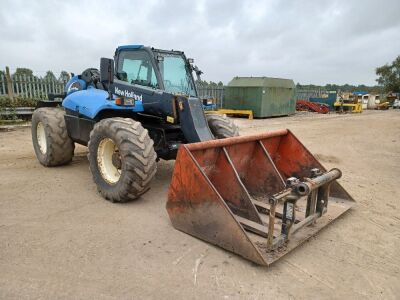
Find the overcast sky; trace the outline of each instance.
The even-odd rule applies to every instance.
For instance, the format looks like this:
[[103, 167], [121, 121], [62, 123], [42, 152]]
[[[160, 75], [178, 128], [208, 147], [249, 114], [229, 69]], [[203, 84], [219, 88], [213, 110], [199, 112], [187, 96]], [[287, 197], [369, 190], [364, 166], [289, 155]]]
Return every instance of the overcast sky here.
[[22, 67], [29, 67], [41, 76], [46, 70], [79, 72], [88, 67], [99, 67], [99, 57], [112, 57], [116, 46], [127, 44], [143, 44], [159, 48], [183, 50], [187, 56], [195, 58], [195, 62], [204, 72], [203, 79], [227, 83], [233, 76], [263, 76], [291, 78], [296, 82], [307, 84], [345, 83], [375, 85], [375, 67], [393, 61], [400, 53], [400, 0], [361, 1], [324, 1], [320, 0], [306, 1], [237, 1], [233, 0], [221, 1], [162, 1], [158, 0], [134, 1], [99, 1], [32, 1], [0, 0], [0, 69]]

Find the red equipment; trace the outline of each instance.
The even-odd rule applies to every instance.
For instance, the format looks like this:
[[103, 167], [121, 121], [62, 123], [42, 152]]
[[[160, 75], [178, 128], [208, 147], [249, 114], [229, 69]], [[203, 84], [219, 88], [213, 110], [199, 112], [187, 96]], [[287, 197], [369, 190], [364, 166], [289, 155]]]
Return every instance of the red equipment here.
[[280, 130], [256, 135], [236, 137], [182, 145], [178, 152], [168, 196], [167, 211], [174, 227], [179, 230], [238, 254], [258, 264], [269, 265], [299, 245], [346, 211], [354, 204], [354, 199], [335, 181], [342, 176], [339, 169], [326, 170], [289, 130]]
[[324, 104], [320, 103], [312, 102], [305, 100], [297, 100], [296, 105], [296, 110], [299, 111], [308, 111], [320, 113], [325, 114], [329, 112], [329, 108]]

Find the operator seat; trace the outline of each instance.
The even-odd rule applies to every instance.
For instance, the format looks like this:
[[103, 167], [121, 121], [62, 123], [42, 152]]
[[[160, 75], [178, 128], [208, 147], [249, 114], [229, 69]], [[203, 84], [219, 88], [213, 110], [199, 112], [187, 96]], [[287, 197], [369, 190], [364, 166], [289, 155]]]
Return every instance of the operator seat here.
[[117, 78], [120, 80], [128, 82], [128, 76], [126, 72], [122, 71], [117, 73]]

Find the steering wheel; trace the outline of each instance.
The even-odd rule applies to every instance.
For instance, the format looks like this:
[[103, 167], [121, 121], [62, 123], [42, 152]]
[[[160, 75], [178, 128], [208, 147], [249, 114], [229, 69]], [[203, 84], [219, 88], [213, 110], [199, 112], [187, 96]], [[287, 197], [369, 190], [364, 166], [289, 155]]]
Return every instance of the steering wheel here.
[[170, 80], [164, 80], [164, 84], [165, 88], [170, 87], [172, 87], [173, 86]]
[[175, 92], [180, 93], [182, 92], [182, 88], [179, 86], [171, 84], [173, 83], [169, 80], [164, 80], [164, 83], [165, 89], [171, 92]]

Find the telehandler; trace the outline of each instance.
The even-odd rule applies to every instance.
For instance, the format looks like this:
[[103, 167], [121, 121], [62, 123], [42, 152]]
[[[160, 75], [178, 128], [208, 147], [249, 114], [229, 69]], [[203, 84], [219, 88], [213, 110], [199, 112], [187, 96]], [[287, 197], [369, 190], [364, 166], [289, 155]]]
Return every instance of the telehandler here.
[[141, 45], [126, 45], [116, 48], [114, 59], [100, 58], [100, 69], [87, 69], [82, 74], [73, 76], [66, 86], [66, 93], [59, 99], [40, 101], [32, 117], [32, 137], [34, 149], [39, 162], [47, 168], [67, 164], [73, 159], [75, 143], [87, 146], [90, 171], [101, 195], [112, 202], [123, 202], [135, 199], [147, 191], [156, 172], [158, 159], [176, 159], [173, 176], [168, 195], [167, 210], [173, 225], [177, 229], [229, 250], [262, 265], [268, 265], [307, 239], [351, 207], [354, 201], [336, 181], [342, 174], [338, 169], [326, 170], [288, 130], [272, 131], [254, 136], [239, 136], [238, 127], [224, 115], [204, 114], [202, 102], [199, 98], [192, 73], [202, 73], [182, 51], [167, 51]]

